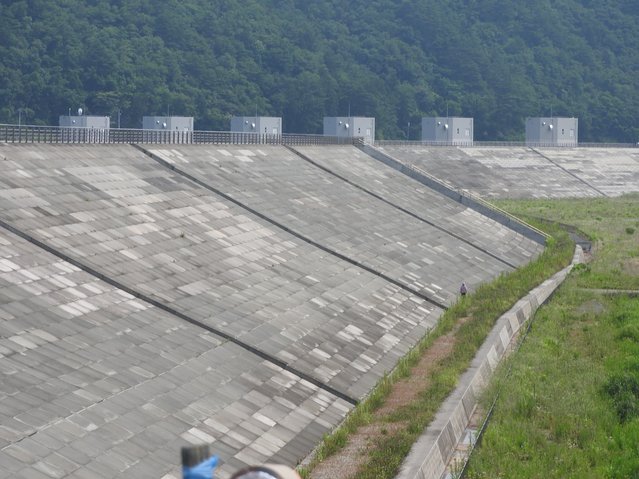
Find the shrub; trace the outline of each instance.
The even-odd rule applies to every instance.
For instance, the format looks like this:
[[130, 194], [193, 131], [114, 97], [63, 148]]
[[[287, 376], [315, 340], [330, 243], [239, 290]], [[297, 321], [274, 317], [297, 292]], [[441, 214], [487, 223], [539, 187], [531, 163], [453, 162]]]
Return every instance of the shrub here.
[[573, 267], [572, 272], [576, 274], [581, 274], [590, 273], [590, 266], [584, 263], [580, 263], [578, 264], [577, 264]]
[[635, 375], [627, 373], [615, 375], [608, 379], [604, 387], [606, 394], [611, 397], [617, 414], [621, 423], [624, 423], [639, 415], [639, 381]]
[[635, 342], [639, 342], [639, 325], [635, 324], [630, 324], [632, 325], [625, 326], [618, 334], [617, 338], [621, 340], [627, 339]]

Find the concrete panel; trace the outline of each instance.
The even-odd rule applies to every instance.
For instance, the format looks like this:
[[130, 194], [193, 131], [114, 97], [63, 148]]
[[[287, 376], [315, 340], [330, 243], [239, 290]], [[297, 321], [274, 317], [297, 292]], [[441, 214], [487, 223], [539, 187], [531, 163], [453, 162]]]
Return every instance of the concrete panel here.
[[[29, 477], [41, 470], [54, 477], [99, 473], [103, 477], [128, 477], [136, 471], [144, 477], [181, 477], [178, 448], [196, 443], [210, 443], [214, 451], [226, 450], [219, 477], [227, 477], [232, 470], [228, 458], [244, 454], [256, 460], [282, 460], [285, 450], [300, 436], [315, 444], [352, 406], [239, 347], [183, 321], [101, 281], [16, 236], [0, 231], [0, 376], [0, 421], [2, 425], [0, 464], [13, 477]], [[286, 424], [285, 432], [271, 448], [263, 448], [261, 438], [276, 434]], [[162, 458], [153, 455], [155, 451], [163, 451]]]
[[539, 148], [538, 151], [555, 164], [570, 174], [581, 179], [607, 196], [615, 197], [628, 193], [639, 191], [639, 148]]
[[[373, 275], [300, 241], [167, 170], [130, 147], [9, 147], [5, 154], [17, 159], [6, 162], [7, 178], [16, 186], [1, 191], [0, 213], [5, 220], [124, 285], [205, 324], [296, 367], [317, 380], [341, 388], [349, 397], [360, 398], [437, 320], [442, 310]], [[25, 209], [25, 198], [36, 203]]]
[[449, 304], [455, 300], [460, 283], [478, 284], [512, 268], [481, 251], [473, 250], [464, 242], [369, 195], [305, 161], [293, 153], [281, 147], [266, 146], [253, 149], [250, 157], [237, 147], [194, 146], [168, 149], [160, 146], [149, 149], [153, 154], [191, 174], [200, 180], [311, 240], [343, 254], [439, 302]]
[[[443, 181], [484, 198], [555, 198], [578, 197], [598, 197], [603, 196], [599, 190], [571, 174], [530, 148], [518, 147], [436, 147], [408, 146], [385, 146], [380, 148], [396, 158], [422, 168], [427, 172]], [[583, 149], [583, 153], [587, 155], [589, 149]]]
[[443, 229], [468, 240], [470, 250], [480, 248], [510, 263], [518, 266], [526, 263], [542, 249], [539, 245], [488, 217], [460, 203], [442, 195], [417, 181], [373, 159], [357, 148], [350, 146], [343, 147], [332, 146], [330, 147], [297, 147], [296, 150], [308, 157], [313, 161], [359, 186], [380, 196], [394, 204]]

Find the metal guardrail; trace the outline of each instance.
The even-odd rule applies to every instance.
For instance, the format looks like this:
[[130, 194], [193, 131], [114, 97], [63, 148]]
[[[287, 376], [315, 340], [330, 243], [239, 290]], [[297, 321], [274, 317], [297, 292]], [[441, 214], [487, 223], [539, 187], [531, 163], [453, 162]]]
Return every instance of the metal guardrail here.
[[[310, 134], [289, 134], [285, 133], [280, 135], [221, 131], [183, 131], [173, 130], [111, 129], [47, 126], [0, 124], [0, 142], [11, 143], [117, 144], [122, 143], [181, 144], [263, 144], [300, 146], [321, 145], [353, 145], [363, 144], [363, 138], [339, 137]], [[639, 143], [593, 143], [557, 144], [504, 141], [472, 141], [466, 142], [457, 140], [451, 142], [392, 140], [379, 140], [374, 143], [375, 147], [394, 146], [454, 147], [466, 148], [479, 147], [504, 147], [563, 148], [567, 147], [590, 148], [639, 148]]]
[[0, 142], [9, 143], [51, 143], [74, 144], [129, 144], [133, 143], [152, 144], [250, 144], [303, 146], [318, 145], [361, 144], [364, 140], [358, 137], [339, 137], [319, 135], [295, 134], [283, 134], [277, 135], [269, 134], [209, 131], [150, 130], [134, 129], [111, 129], [45, 126], [0, 124]]
[[577, 143], [563, 143], [559, 144], [553, 143], [528, 142], [508, 141], [474, 141], [470, 142], [454, 141], [450, 142], [432, 141], [385, 140], [378, 140], [373, 144], [377, 147], [392, 146], [411, 146], [434, 147], [457, 147], [461, 148], [484, 147], [511, 147], [534, 148], [639, 148], [639, 143], [595, 143], [591, 142]]

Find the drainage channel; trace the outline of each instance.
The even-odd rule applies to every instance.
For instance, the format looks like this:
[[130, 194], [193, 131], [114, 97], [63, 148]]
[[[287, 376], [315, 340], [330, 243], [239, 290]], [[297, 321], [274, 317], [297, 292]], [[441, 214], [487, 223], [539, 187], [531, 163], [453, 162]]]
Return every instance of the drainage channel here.
[[[471, 457], [475, 449], [481, 445], [482, 438], [489, 424], [501, 392], [501, 385], [486, 412], [477, 405], [469, 423], [464, 430], [462, 438], [457, 444], [443, 474], [440, 479], [465, 479]], [[531, 329], [533, 320], [534, 312], [527, 321], [526, 328], [513, 336], [505, 352], [504, 356], [509, 356], [517, 353], [526, 339]], [[510, 377], [513, 365], [510, 362], [504, 376], [506, 378]], [[504, 358], [499, 360], [500, 363]]]
[[[471, 457], [475, 449], [481, 445], [482, 438], [489, 424], [501, 392], [501, 386], [497, 392], [487, 411], [483, 410], [478, 404], [472, 414], [469, 422], [465, 428], [461, 439], [455, 446], [453, 453], [446, 466], [444, 473], [440, 479], [465, 479]], [[512, 338], [505, 353], [506, 357], [518, 351], [527, 337], [532, 325], [532, 319], [528, 319], [526, 327], [522, 336], [521, 331]], [[510, 363], [504, 377], [507, 378], [511, 375], [512, 363]]]
[[[477, 447], [481, 445], [482, 438], [492, 418], [497, 402], [501, 395], [503, 385], [499, 383], [496, 389], [496, 393], [486, 411], [481, 409], [480, 405], [476, 404], [473, 412], [459, 440], [455, 446], [442, 474], [439, 479], [465, 479], [472, 454]], [[536, 307], [531, 307], [523, 327], [514, 332], [503, 352], [501, 357], [496, 359], [500, 364], [506, 358], [517, 353], [529, 335], [537, 309], [548, 302], [554, 294], [556, 289], [564, 280], [567, 274], [560, 279], [561, 272], [569, 272], [573, 266], [584, 262], [585, 249], [580, 245], [576, 245], [576, 252], [570, 265], [554, 275], [550, 280], [555, 280], [556, 284], [545, 298], [539, 296]], [[507, 380], [512, 373], [513, 363], [508, 364], [502, 380]], [[529, 295], [539, 288], [533, 289]], [[525, 312], [522, 316], [526, 316]]]
[[397, 280], [386, 275], [363, 263], [321, 244], [306, 236], [292, 229], [234, 198], [218, 189], [190, 174], [176, 167], [167, 161], [155, 154], [136, 144], [130, 144], [134, 147], [161, 165], [190, 180], [199, 186], [208, 190], [258, 217], [263, 220], [297, 238], [315, 247], [340, 259], [383, 279], [388, 282], [406, 291], [413, 295], [422, 299], [443, 310], [447, 310], [448, 306], [433, 298]]
[[302, 159], [316, 167], [328, 173], [384, 203], [418, 220], [427, 224], [448, 235], [457, 239], [471, 247], [514, 269], [518, 269], [515, 265], [477, 245], [457, 234], [450, 231], [445, 228], [422, 217], [386, 199], [362, 186], [318, 163], [289, 145], [283, 145], [283, 146]]
[[0, 219], [0, 226], [41, 249], [73, 265], [83, 271], [125, 292], [189, 323], [222, 338], [263, 359], [305, 380], [319, 388], [353, 405], [358, 405], [358, 400], [339, 390], [334, 388], [299, 370], [287, 363], [271, 355], [220, 330], [206, 324], [152, 298], [100, 272], [96, 269], [54, 248], [23, 231]]

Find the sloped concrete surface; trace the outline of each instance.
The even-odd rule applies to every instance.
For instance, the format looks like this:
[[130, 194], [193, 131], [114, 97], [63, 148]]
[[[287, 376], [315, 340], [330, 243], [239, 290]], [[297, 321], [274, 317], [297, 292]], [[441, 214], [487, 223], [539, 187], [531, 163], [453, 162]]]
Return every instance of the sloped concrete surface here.
[[328, 148], [307, 146], [295, 148], [321, 165], [376, 194], [382, 197], [443, 229], [466, 239], [471, 249], [475, 247], [489, 252], [513, 265], [519, 266], [530, 261], [532, 255], [539, 251], [540, 247], [530, 240], [489, 218], [461, 204], [439, 194], [429, 188], [399, 172], [377, 161], [353, 146], [332, 147]]
[[206, 442], [225, 460], [219, 478], [243, 464], [273, 459], [289, 463], [314, 444], [352, 407], [341, 400], [251, 354], [107, 284], [15, 236], [0, 232], [0, 415], [0, 477], [117, 477], [180, 478], [179, 447]]
[[[470, 192], [486, 199], [495, 198], [557, 198], [578, 197], [583, 198], [604, 196], [598, 187], [590, 183], [587, 175], [579, 171], [568, 171], [531, 148], [521, 147], [431, 147], [412, 145], [410, 146], [384, 146], [379, 148], [399, 160], [407, 162], [423, 169], [430, 174], [456, 187]], [[569, 162], [575, 153], [590, 155], [590, 148], [574, 149], [554, 148], [556, 152], [564, 151], [567, 155], [564, 159]], [[639, 174], [639, 164], [631, 167], [636, 172], [631, 175]], [[543, 149], [544, 155], [551, 149]], [[610, 178], [604, 182], [614, 180]]]
[[639, 148], [538, 148], [537, 151], [550, 161], [574, 176], [579, 178], [607, 196], [615, 197], [627, 193], [639, 191]]
[[304, 236], [354, 259], [441, 303], [448, 304], [453, 300], [462, 281], [478, 284], [510, 268], [494, 258], [472, 247], [448, 234], [394, 208], [312, 165], [281, 146], [242, 147], [238, 146], [219, 147], [198, 145], [166, 147], [153, 145], [148, 149], [154, 155], [279, 222]]
[[[419, 295], [431, 295], [445, 302], [454, 300], [459, 283], [478, 284], [512, 268], [461, 240], [375, 199], [279, 147], [153, 146], [153, 151], [232, 196], [235, 203], [165, 167], [130, 145], [0, 145], [0, 300], [0, 477], [144, 477], [179, 478], [179, 447], [208, 442], [223, 461], [217, 475], [222, 479], [241, 466], [267, 461], [294, 464], [308, 454], [324, 434], [340, 423], [355, 401], [362, 398], [437, 321], [443, 310]], [[454, 215], [457, 234], [484, 237], [492, 226], [453, 207], [429, 197], [433, 222], [440, 215]], [[522, 263], [541, 249], [518, 237], [497, 233], [491, 251]], [[357, 261], [348, 261], [305, 240], [305, 236]], [[385, 193], [401, 199], [399, 179]], [[255, 216], [243, 203], [265, 214]]]

